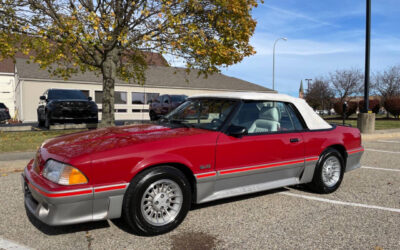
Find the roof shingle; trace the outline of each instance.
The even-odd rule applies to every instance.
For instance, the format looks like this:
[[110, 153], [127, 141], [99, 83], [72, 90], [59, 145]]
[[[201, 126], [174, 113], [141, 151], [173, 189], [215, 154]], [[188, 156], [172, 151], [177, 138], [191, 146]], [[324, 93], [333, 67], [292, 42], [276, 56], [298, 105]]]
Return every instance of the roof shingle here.
[[[221, 74], [215, 74], [209, 75], [207, 79], [201, 76], [198, 77], [198, 70], [193, 70], [188, 74], [186, 73], [186, 69], [182, 68], [159, 66], [149, 66], [146, 72], [146, 81], [145, 86], [152, 87], [184, 88], [201, 89], [225, 90], [236, 91], [248, 91], [269, 92], [273, 92], [272, 90], [237, 78], [231, 77]], [[18, 73], [20, 79], [39, 79], [63, 81], [63, 78], [50, 75], [47, 70], [41, 70], [37, 64], [31, 63], [27, 63], [27, 59], [22, 59], [16, 58], [16, 66]], [[83, 82], [102, 82], [101, 76], [97, 75], [93, 72], [87, 72], [83, 74], [79, 73], [71, 76], [68, 81]], [[115, 82], [123, 85], [128, 83], [118, 79]]]

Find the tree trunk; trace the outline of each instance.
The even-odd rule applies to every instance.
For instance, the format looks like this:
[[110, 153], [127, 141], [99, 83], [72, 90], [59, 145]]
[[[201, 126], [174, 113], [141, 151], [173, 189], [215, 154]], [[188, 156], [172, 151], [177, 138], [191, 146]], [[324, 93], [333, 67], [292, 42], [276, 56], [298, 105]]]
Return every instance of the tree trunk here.
[[100, 127], [107, 127], [115, 125], [114, 108], [114, 91], [117, 68], [118, 56], [118, 51], [115, 47], [114, 49], [108, 52], [105, 59], [102, 64], [101, 68], [103, 77], [103, 86], [102, 109], [102, 117]]

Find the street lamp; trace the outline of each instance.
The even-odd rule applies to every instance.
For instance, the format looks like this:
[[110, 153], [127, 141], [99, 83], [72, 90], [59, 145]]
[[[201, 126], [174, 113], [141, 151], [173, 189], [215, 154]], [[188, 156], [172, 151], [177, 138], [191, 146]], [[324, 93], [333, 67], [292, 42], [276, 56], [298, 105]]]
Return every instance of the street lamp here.
[[283, 37], [276, 39], [273, 46], [273, 77], [272, 82], [273, 86], [272, 87], [274, 91], [275, 89], [275, 51], [276, 43], [280, 40], [288, 41], [287, 40], [287, 38]]

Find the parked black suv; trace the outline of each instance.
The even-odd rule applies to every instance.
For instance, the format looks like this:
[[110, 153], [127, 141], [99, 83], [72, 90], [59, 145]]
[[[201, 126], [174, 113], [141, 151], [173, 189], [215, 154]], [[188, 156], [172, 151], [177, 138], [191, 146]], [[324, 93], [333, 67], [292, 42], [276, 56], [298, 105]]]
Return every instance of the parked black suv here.
[[1, 123], [5, 122], [11, 118], [9, 113], [9, 109], [4, 105], [6, 104], [0, 103], [0, 123]]
[[37, 109], [38, 120], [39, 126], [43, 126], [47, 128], [53, 123], [65, 123], [69, 122], [74, 123], [98, 123], [98, 108], [96, 103], [92, 101], [91, 97], [87, 97], [82, 91], [78, 90], [52, 89], [48, 89], [40, 98], [39, 106]]
[[160, 117], [167, 114], [173, 110], [181, 104], [186, 101], [187, 97], [186, 95], [161, 95], [156, 99], [151, 102], [149, 109], [149, 114], [150, 118], [152, 121], [156, 120]]

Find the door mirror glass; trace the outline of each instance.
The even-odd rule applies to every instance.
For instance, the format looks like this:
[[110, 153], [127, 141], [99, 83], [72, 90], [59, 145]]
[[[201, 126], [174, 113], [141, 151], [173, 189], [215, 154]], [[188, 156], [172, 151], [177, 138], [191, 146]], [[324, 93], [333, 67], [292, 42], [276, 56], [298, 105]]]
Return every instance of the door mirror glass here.
[[231, 136], [240, 138], [248, 133], [248, 129], [247, 131], [246, 127], [240, 126], [232, 125], [228, 128], [227, 133], [227, 134]]
[[89, 96], [88, 99], [90, 101], [92, 101], [92, 97]]
[[46, 100], [46, 97], [44, 96], [40, 96], [40, 100]]

